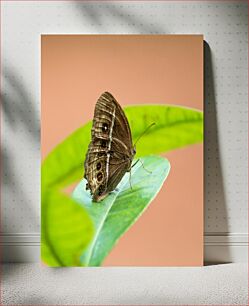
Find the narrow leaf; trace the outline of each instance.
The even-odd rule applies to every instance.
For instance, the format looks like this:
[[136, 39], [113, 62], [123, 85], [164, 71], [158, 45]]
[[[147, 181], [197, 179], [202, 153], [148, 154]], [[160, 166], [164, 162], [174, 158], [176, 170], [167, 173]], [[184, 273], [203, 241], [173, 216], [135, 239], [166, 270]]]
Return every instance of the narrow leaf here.
[[[137, 106], [131, 106], [124, 108], [131, 126], [133, 143], [153, 121], [157, 124], [137, 143], [137, 156], [144, 156], [150, 154], [160, 153], [203, 141], [203, 114], [199, 111], [178, 106], [156, 105], [141, 105]], [[44, 185], [66, 186], [82, 178], [84, 173], [83, 167], [85, 156], [90, 139], [91, 122], [88, 123], [73, 133], [64, 141], [55, 148], [47, 157], [44, 161], [42, 167], [42, 181]]]
[[[143, 163], [144, 167], [138, 162], [132, 169], [131, 183], [132, 187], [131, 190], [129, 179], [129, 173], [126, 174], [118, 186], [116, 191], [114, 191], [106, 198], [101, 203], [93, 203], [89, 192], [85, 190], [86, 180], [81, 181], [74, 191], [72, 197], [86, 208], [93, 220], [95, 227], [95, 233], [91, 243], [81, 257], [81, 263], [86, 266], [99, 266], [118, 240], [139, 217], [159, 191], [170, 170], [170, 163], [165, 159], [158, 156], [149, 156], [141, 159]], [[149, 173], [145, 170], [152, 171]]]
[[203, 141], [203, 113], [199, 111], [187, 108], [174, 106], [158, 105], [145, 105], [143, 106], [135, 106], [126, 108], [126, 114], [130, 124], [134, 142], [150, 124], [154, 122], [155, 124], [139, 141], [137, 144], [137, 157], [144, 156], [149, 154], [162, 153], [188, 145], [198, 143]]

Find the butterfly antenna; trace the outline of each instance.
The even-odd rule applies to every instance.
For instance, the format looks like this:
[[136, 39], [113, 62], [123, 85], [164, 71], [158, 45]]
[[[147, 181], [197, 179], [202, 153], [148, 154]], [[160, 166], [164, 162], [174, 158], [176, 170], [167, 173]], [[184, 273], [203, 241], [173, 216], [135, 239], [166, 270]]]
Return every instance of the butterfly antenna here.
[[131, 179], [131, 169], [129, 172], [129, 181], [131, 190], [132, 190]]
[[150, 128], [156, 124], [155, 122], [151, 124], [150, 124], [138, 138], [135, 142], [134, 145], [134, 147], [141, 138], [143, 136], [147, 133]]

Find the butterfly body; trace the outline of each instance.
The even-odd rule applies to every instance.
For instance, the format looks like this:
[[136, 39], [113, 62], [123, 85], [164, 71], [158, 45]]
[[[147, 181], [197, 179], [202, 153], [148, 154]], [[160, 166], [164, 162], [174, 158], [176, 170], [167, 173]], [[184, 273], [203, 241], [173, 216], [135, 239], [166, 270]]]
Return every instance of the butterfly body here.
[[132, 144], [132, 140], [131, 133], [128, 121], [121, 107], [113, 96], [110, 93], [106, 92], [101, 95], [96, 104], [95, 108], [92, 128], [91, 133], [91, 139], [86, 156], [84, 167], [85, 167], [85, 177], [87, 180], [87, 184], [86, 188], [89, 189], [92, 195], [93, 201], [99, 202], [105, 198], [110, 192], [114, 190], [123, 177], [126, 172], [131, 170], [132, 162], [136, 151]]

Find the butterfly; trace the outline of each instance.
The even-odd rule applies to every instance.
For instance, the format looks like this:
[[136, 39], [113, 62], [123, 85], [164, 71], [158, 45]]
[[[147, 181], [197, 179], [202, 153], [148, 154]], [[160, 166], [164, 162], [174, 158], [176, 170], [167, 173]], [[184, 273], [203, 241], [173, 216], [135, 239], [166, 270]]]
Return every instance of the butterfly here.
[[104, 92], [97, 101], [94, 112], [93, 123], [91, 131], [91, 141], [89, 145], [84, 164], [85, 172], [84, 176], [87, 180], [86, 189], [90, 189], [93, 201], [98, 202], [102, 200], [111, 192], [115, 189], [123, 177], [125, 173], [131, 171], [132, 163], [134, 157], [136, 153], [135, 144], [133, 147], [131, 132], [129, 124], [125, 114], [118, 102], [109, 92]]

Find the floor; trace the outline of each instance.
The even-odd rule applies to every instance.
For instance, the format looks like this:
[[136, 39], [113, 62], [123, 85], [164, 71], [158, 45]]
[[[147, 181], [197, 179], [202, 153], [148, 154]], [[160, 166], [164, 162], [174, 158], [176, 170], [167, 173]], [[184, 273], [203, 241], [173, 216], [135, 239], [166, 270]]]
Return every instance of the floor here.
[[199, 268], [190, 267], [178, 268], [166, 268], [162, 267], [154, 268], [48, 268], [37, 263], [27, 264], [3, 264], [2, 269], [2, 282], [1, 287], [2, 305], [107, 305], [225, 305], [248, 305], [248, 269], [246, 264], [232, 264], [212, 265]]

